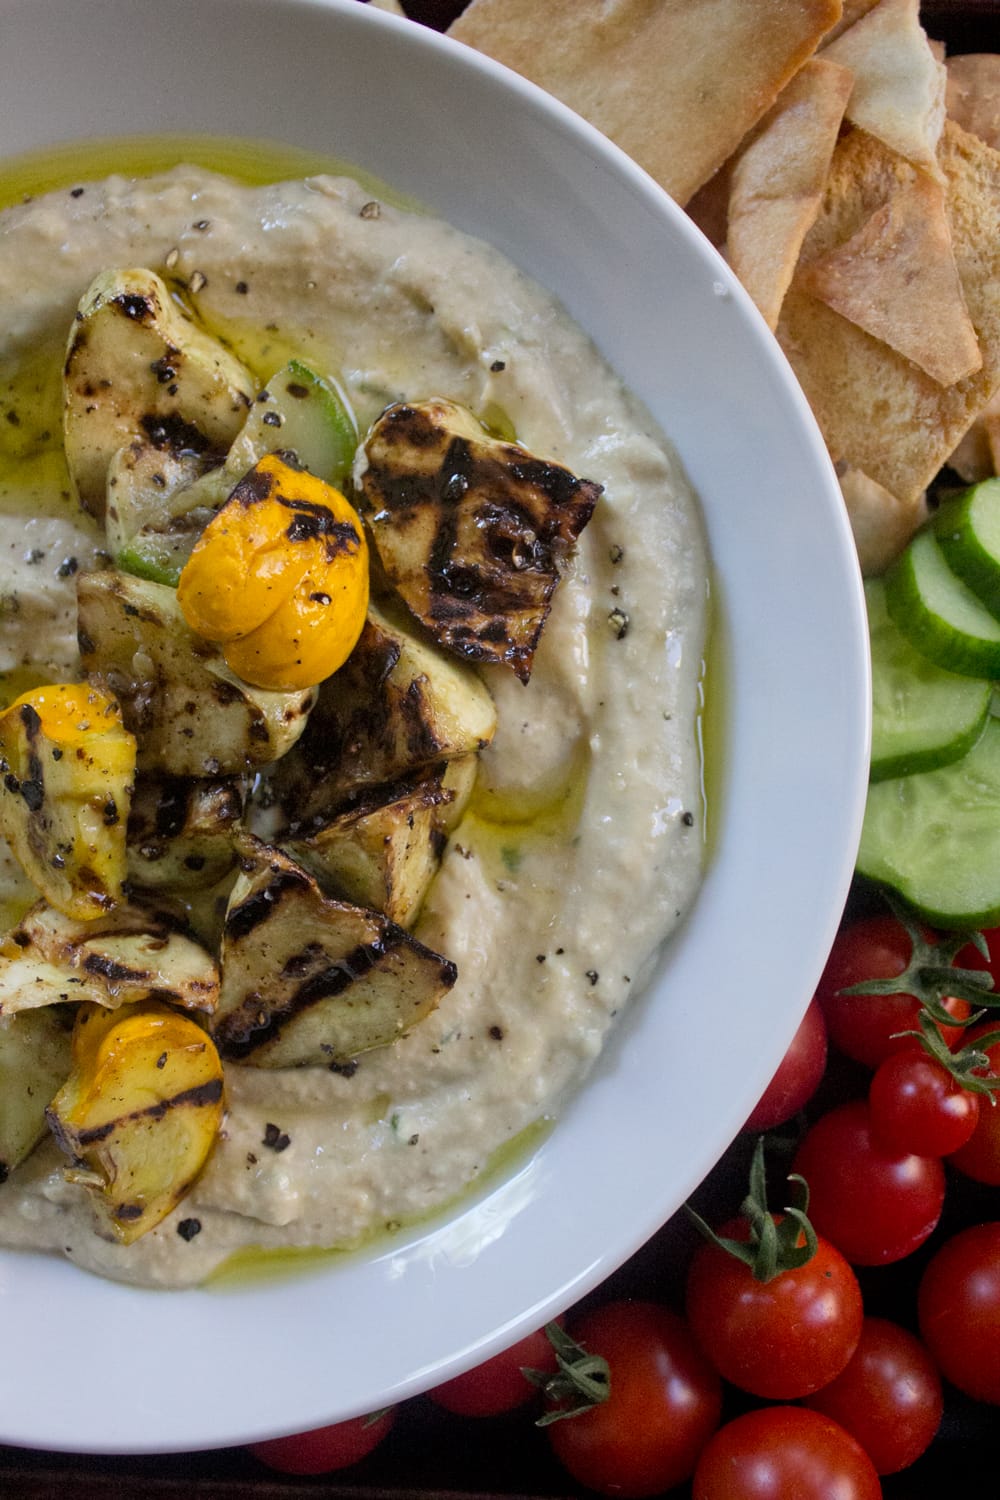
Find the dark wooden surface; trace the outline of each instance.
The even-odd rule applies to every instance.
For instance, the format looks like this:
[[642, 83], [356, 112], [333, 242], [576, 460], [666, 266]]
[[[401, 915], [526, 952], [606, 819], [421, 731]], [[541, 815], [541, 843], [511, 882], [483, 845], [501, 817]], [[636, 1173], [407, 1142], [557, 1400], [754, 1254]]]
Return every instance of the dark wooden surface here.
[[[343, 1474], [307, 1480], [274, 1475], [243, 1449], [147, 1456], [83, 1456], [0, 1448], [0, 1500], [176, 1500], [196, 1494], [199, 1500], [316, 1500], [319, 1495], [344, 1500], [429, 1500], [429, 1496], [560, 1500], [575, 1493], [571, 1481], [550, 1456], [543, 1432], [533, 1425], [531, 1413], [473, 1423], [447, 1415], [426, 1398], [417, 1398], [400, 1409], [394, 1430], [372, 1456]], [[885, 1500], [936, 1500], [970, 1482], [985, 1496], [997, 1492], [995, 1432], [1000, 1414], [949, 1391], [946, 1418], [934, 1446], [916, 1466], [883, 1482]], [[1000, 1194], [967, 1182], [951, 1186], [944, 1220], [927, 1247], [900, 1266], [861, 1273], [866, 1309], [910, 1323], [916, 1282], [932, 1249], [960, 1224], [1000, 1216]], [[650, 1296], [676, 1305], [685, 1265], [693, 1245], [689, 1227], [677, 1219], [671, 1221], [595, 1295]], [[936, 0], [921, 7], [928, 34], [945, 41], [951, 52], [1000, 51], [1000, 0]], [[749, 1145], [740, 1139], [701, 1187], [696, 1202], [703, 1213], [732, 1210], [744, 1193]], [[60, 1371], [55, 1364], [51, 1388], [39, 1398], [58, 1404], [98, 1398], [88, 1394], [87, 1371]], [[442, 31], [463, 8], [463, 0], [402, 0], [409, 16]], [[845, 1064], [832, 1066], [815, 1107], [861, 1089], [864, 1082]], [[211, 1359], [224, 1379], [225, 1351], [212, 1351]], [[739, 1398], [731, 1394], [731, 1415], [739, 1409]], [[671, 1492], [675, 1500], [684, 1500], [685, 1490]]]

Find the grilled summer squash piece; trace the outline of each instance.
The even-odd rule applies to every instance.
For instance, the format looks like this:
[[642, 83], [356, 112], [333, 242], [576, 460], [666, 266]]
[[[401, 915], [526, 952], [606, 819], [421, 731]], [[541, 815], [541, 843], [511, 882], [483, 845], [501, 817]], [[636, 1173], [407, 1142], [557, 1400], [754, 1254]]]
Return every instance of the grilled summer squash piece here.
[[79, 643], [83, 665], [91, 681], [119, 699], [125, 723], [138, 738], [138, 768], [180, 776], [207, 777], [248, 772], [283, 756], [300, 736], [315, 698], [315, 691], [274, 691], [253, 687], [240, 680], [227, 666], [219, 650], [192, 632], [183, 617], [173, 588], [114, 570], [82, 574], [78, 584]]
[[105, 521], [108, 551], [121, 569], [175, 587], [181, 571], [200, 534], [215, 512], [209, 498], [221, 505], [227, 495], [223, 468], [205, 469], [204, 461], [195, 453], [168, 453], [150, 441], [137, 439], [113, 454], [108, 467]]
[[282, 847], [313, 874], [325, 890], [344, 899], [383, 913], [402, 927], [411, 928], [438, 865], [445, 838], [440, 826], [443, 808], [453, 800], [453, 793], [443, 788], [440, 776], [383, 789], [382, 795], [369, 797], [306, 833], [282, 840]]
[[384, 572], [411, 610], [439, 644], [473, 661], [505, 664], [524, 682], [530, 677], [534, 654], [560, 573], [579, 534], [590, 519], [602, 486], [577, 477], [559, 464], [535, 456], [517, 444], [492, 437], [468, 410], [448, 400], [392, 404], [370, 428], [356, 470], [362, 504]]
[[496, 710], [490, 693], [471, 668], [450, 658], [370, 605], [366, 624], [355, 649], [342, 668], [321, 685], [311, 724], [295, 753], [279, 766], [272, 783], [290, 824], [301, 824], [315, 817], [325, 818], [338, 804], [364, 790], [405, 779], [444, 760], [476, 754], [490, 742], [496, 730]]
[[0, 1184], [25, 1159], [47, 1132], [46, 1107], [68, 1076], [71, 1068], [71, 1014], [66, 1007], [50, 1007], [9, 1017], [0, 1022]]
[[81, 301], [69, 336], [64, 377], [64, 444], [68, 468], [81, 505], [98, 519], [104, 516], [109, 465], [115, 453], [138, 438], [146, 440], [165, 454], [224, 455], [243, 425], [255, 389], [253, 378], [229, 350], [187, 317], [159, 276], [145, 268], [123, 268], [104, 271], [94, 279]]
[[199, 536], [235, 488], [265, 455], [279, 453], [284, 460], [341, 489], [349, 475], [357, 444], [357, 430], [352, 415], [333, 384], [294, 359], [271, 376], [266, 388], [256, 394], [247, 418], [220, 467], [217, 454], [169, 453], [145, 439], [134, 441], [114, 455], [108, 472], [106, 522], [109, 548], [119, 567], [156, 581], [176, 585]]
[[135, 771], [136, 745], [113, 696], [85, 684], [62, 684], [32, 690], [18, 698], [0, 717], [0, 828], [27, 876], [51, 904], [69, 917], [86, 920], [100, 916], [120, 901], [126, 869], [126, 826]]
[[170, 919], [139, 905], [123, 904], [107, 917], [85, 922], [69, 918], [42, 902], [29, 910], [0, 946], [0, 1016], [68, 1001], [88, 1002], [110, 1010], [150, 997], [194, 1012], [212, 1012], [218, 999], [219, 977], [215, 961], [205, 949], [177, 929]]
[[459, 824], [470, 802], [478, 774], [479, 758], [476, 753], [452, 757], [443, 766], [441, 776], [442, 786], [449, 799], [438, 805], [438, 826], [442, 834], [449, 836]]
[[233, 836], [243, 812], [243, 794], [236, 778], [194, 779], [144, 773], [137, 778], [128, 825], [128, 879], [132, 887], [183, 893], [193, 887], [199, 889], [216, 884], [235, 865], [236, 853]]
[[162, 1005], [144, 1003], [109, 1014], [97, 1007], [80, 1006], [74, 1027], [72, 1073], [47, 1110], [48, 1123], [58, 1145], [73, 1160], [64, 1175], [89, 1191], [101, 1231], [121, 1243], [130, 1244], [161, 1221], [188, 1192], [211, 1154], [224, 1114], [223, 1068], [211, 1039], [193, 1020]]
[[311, 875], [279, 849], [248, 837], [244, 844], [243, 867], [231, 894], [222, 940], [222, 991], [211, 1029], [223, 1057], [266, 1068], [348, 1063], [363, 1052], [393, 1043], [432, 1011], [457, 978], [454, 963], [431, 951], [381, 914], [325, 897]]

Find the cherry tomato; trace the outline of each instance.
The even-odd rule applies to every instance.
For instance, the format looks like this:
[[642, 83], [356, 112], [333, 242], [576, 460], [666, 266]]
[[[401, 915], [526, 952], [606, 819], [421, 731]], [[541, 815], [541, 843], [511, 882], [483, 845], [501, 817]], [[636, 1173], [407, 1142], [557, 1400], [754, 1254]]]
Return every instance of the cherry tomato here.
[[248, 1445], [250, 1452], [265, 1465], [280, 1472], [291, 1474], [320, 1474], [347, 1467], [358, 1462], [374, 1450], [388, 1433], [395, 1420], [395, 1408], [387, 1408], [380, 1412], [292, 1435], [263, 1441]]
[[886, 1150], [929, 1156], [944, 1156], [960, 1148], [974, 1133], [980, 1109], [980, 1096], [965, 1089], [937, 1062], [919, 1048], [890, 1054], [878, 1067], [871, 1082], [868, 1099], [873, 1137]]
[[1000, 1405], [1000, 1222], [989, 1222], [966, 1228], [945, 1242], [925, 1267], [918, 1292], [918, 1317], [921, 1334], [946, 1378], [974, 1399]]
[[[817, 998], [822, 1008], [830, 1040], [844, 1054], [873, 1069], [890, 1053], [916, 1045], [913, 1040], [896, 1034], [915, 1030], [921, 1003], [912, 995], [840, 995], [839, 990], [872, 979], [890, 978], [903, 972], [911, 955], [912, 943], [903, 925], [893, 916], [877, 916], [845, 924], [838, 934], [817, 989]], [[970, 1015], [969, 1002], [951, 997], [944, 1000], [945, 1008], [960, 1020]], [[961, 1036], [961, 1027], [939, 1027], [949, 1047]]]
[[718, 1424], [721, 1407], [721, 1381], [699, 1349], [683, 1318], [655, 1303], [616, 1301], [600, 1306], [577, 1319], [570, 1331], [588, 1352], [604, 1356], [610, 1368], [610, 1394], [605, 1402], [575, 1416], [554, 1422], [546, 1428], [555, 1455], [577, 1482], [603, 1493], [632, 1497], [652, 1495], [680, 1483], [691, 1476], [700, 1452]]
[[875, 1468], [857, 1441], [835, 1422], [820, 1413], [805, 1408], [776, 1405], [751, 1411], [723, 1426], [707, 1444], [698, 1463], [693, 1482], [693, 1500], [795, 1500], [880, 1500], [882, 1490]]
[[1000, 928], [982, 929], [981, 935], [987, 944], [988, 958], [981, 954], [975, 944], [971, 942], [960, 950], [955, 961], [957, 966], [989, 972], [993, 979], [994, 989], [1000, 990]]
[[[974, 1131], [966, 1143], [948, 1157], [949, 1163], [966, 1176], [985, 1184], [1000, 1185], [1000, 1100], [993, 1096], [992, 1103], [984, 1095], [980, 1100], [978, 1116]], [[994, 1016], [993, 1020], [986, 1020], [969, 1029], [964, 1039], [967, 1044], [974, 1045], [988, 1033], [1000, 1029], [1000, 1017]], [[1000, 1076], [1000, 1041], [983, 1049], [990, 1062], [990, 1071]]]
[[826, 1026], [818, 1003], [811, 1001], [787, 1051], [768, 1087], [745, 1123], [744, 1130], [756, 1132], [766, 1131], [789, 1120], [803, 1108], [815, 1092], [824, 1074], [827, 1057], [827, 1041]]
[[804, 1404], [836, 1421], [861, 1444], [879, 1474], [895, 1473], [910, 1466], [928, 1448], [939, 1427], [943, 1411], [943, 1395], [940, 1375], [931, 1354], [912, 1332], [883, 1318], [866, 1317], [856, 1351], [842, 1373], [827, 1385], [807, 1398]]
[[810, 1189], [809, 1216], [817, 1232], [830, 1240], [853, 1265], [879, 1265], [899, 1260], [918, 1248], [934, 1229], [940, 1217], [945, 1195], [945, 1171], [939, 1158], [886, 1151], [873, 1140], [868, 1105], [863, 1101], [851, 1101], [822, 1115], [805, 1134], [791, 1168], [804, 1177]]
[[522, 1372], [525, 1368], [554, 1373], [557, 1367], [555, 1349], [543, 1329], [539, 1329], [472, 1369], [445, 1382], [428, 1392], [429, 1397], [438, 1405], [457, 1415], [471, 1417], [487, 1417], [513, 1410], [537, 1397], [537, 1388], [527, 1380]]
[[[820, 1236], [815, 1255], [801, 1267], [785, 1270], [766, 1282], [756, 1280], [747, 1264], [708, 1241], [697, 1248], [689, 1269], [686, 1286], [686, 1311], [693, 1333], [710, 1361], [728, 1381], [744, 1390], [768, 1399], [789, 1400], [804, 1396], [830, 1381], [845, 1368], [858, 1343], [863, 1321], [862, 1297], [856, 1276], [840, 1252]], [[747, 1238], [746, 1221], [733, 1221], [718, 1232], [726, 1238]]]

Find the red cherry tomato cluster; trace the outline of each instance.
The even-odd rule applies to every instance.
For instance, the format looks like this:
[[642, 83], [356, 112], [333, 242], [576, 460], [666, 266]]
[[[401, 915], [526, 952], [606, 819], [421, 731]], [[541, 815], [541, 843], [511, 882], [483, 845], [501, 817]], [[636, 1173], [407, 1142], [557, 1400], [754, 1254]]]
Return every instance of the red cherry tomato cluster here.
[[[941, 947], [946, 974], [973, 999], [947, 994], [934, 961], [935, 938], [893, 915], [848, 921], [841, 930], [813, 1000], [773, 1081], [748, 1119], [743, 1142], [781, 1126], [780, 1136], [758, 1139], [747, 1198], [728, 1207], [739, 1212], [660, 1266], [662, 1301], [618, 1296], [609, 1284], [558, 1326], [537, 1332], [423, 1397], [457, 1421], [475, 1418], [522, 1421], [577, 1484], [594, 1493], [638, 1497], [671, 1493], [699, 1500], [872, 1500], [882, 1494], [880, 1476], [902, 1473], [919, 1460], [937, 1435], [950, 1386], [975, 1401], [1000, 1405], [1000, 1198], [992, 1220], [951, 1232], [938, 1228], [952, 1187], [961, 1179], [1000, 1186], [1000, 1109], [988, 1087], [1000, 1073], [1000, 1023], [982, 1015], [961, 973], [1000, 971], [1000, 930], [985, 935], [988, 954], [952, 942]], [[256, 1446], [250, 1451], [272, 1468], [299, 1474], [326, 1472], [365, 1459], [393, 1427], [392, 1411]], [[890, 1268], [927, 1244], [911, 1282], [908, 1325], [867, 1311], [858, 1268]], [[823, 1095], [837, 1059], [853, 1074], [852, 1097]], [[770, 1175], [788, 1200], [772, 1214], [763, 1198], [765, 1147]], [[939, 981], [929, 1003], [909, 992], [916, 970]], [[882, 980], [888, 993], [843, 993]]]

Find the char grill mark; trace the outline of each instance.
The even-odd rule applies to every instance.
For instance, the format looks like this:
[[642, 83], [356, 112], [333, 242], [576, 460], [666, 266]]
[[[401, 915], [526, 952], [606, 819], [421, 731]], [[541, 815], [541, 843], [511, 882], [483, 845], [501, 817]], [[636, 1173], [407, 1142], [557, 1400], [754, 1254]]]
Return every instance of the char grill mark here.
[[85, 972], [100, 976], [111, 984], [127, 982], [140, 983], [151, 977], [149, 970], [137, 969], [113, 960], [102, 954], [92, 953], [86, 956], [82, 966]]
[[139, 425], [151, 444], [159, 450], [165, 450], [178, 457], [190, 456], [203, 457], [211, 453], [211, 444], [209, 439], [196, 425], [185, 420], [177, 413], [147, 413], [142, 415]]
[[77, 1139], [79, 1146], [89, 1146], [100, 1142], [121, 1128], [123, 1124], [141, 1119], [159, 1120], [175, 1109], [189, 1107], [198, 1108], [217, 1103], [222, 1096], [223, 1082], [220, 1077], [180, 1092], [167, 1099], [159, 1100], [140, 1110], [132, 1111], [103, 1125], [81, 1132]]
[[[288, 1022], [322, 1001], [345, 996], [350, 986], [377, 968], [400, 943], [403, 934], [390, 929], [373, 942], [359, 945], [344, 957], [308, 975], [281, 1006], [270, 1011], [263, 1020], [259, 1006], [250, 998], [241, 1009], [225, 1017], [217, 1027], [216, 1039], [223, 1055], [230, 1060], [238, 1060], [247, 1056], [265, 1042], [275, 1039]], [[285, 963], [284, 970], [288, 973], [299, 967], [307, 971], [316, 961], [315, 953], [305, 952]]]
[[385, 574], [437, 643], [473, 661], [504, 663], [526, 682], [554, 591], [572, 548], [592, 513], [602, 486], [576, 476], [560, 465], [534, 456], [519, 445], [494, 438], [466, 410], [444, 399], [388, 408], [373, 426], [364, 446], [368, 464], [361, 478], [361, 497]]
[[242, 843], [241, 869], [223, 930], [221, 952], [222, 990], [210, 1031], [223, 1057], [265, 1067], [328, 1065], [395, 1042], [428, 1014], [458, 977], [454, 964], [426, 947], [382, 912], [325, 896], [315, 879], [283, 851], [246, 835]]
[[231, 912], [227, 918], [227, 929], [231, 939], [240, 940], [246, 937], [257, 927], [271, 918], [279, 902], [287, 891], [304, 889], [308, 887], [307, 879], [295, 871], [278, 872], [264, 889], [250, 896]]

